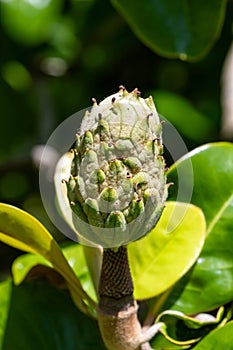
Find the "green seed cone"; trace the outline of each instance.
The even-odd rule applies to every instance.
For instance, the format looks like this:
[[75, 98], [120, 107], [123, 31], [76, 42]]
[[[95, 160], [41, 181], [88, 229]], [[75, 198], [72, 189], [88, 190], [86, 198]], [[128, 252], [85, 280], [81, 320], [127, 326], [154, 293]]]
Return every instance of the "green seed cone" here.
[[71, 225], [75, 230], [79, 238], [88, 239], [92, 244], [100, 245], [106, 248], [124, 245], [145, 235], [155, 226], [162, 212], [167, 195], [166, 179], [164, 171], [164, 160], [162, 156], [162, 129], [160, 121], [151, 97], [144, 99], [140, 97], [137, 89], [129, 93], [122, 87], [119, 92], [106, 98], [98, 106], [95, 102], [90, 112], [85, 113], [75, 144], [69, 179], [67, 183], [67, 197], [71, 207], [73, 221]]

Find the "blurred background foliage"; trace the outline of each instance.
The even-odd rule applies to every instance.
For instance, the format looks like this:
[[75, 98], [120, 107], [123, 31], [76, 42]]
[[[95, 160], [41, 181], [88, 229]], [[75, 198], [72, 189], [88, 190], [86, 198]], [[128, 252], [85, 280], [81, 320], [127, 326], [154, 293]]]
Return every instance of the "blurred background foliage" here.
[[[42, 205], [39, 192], [37, 145], [44, 144], [57, 125], [74, 113], [90, 105], [92, 96], [99, 100], [118, 90], [118, 85], [123, 84], [129, 91], [137, 87], [142, 91], [143, 98], [152, 93], [159, 112], [172, 122], [184, 139], [189, 150], [203, 143], [230, 138], [220, 132], [222, 124], [221, 85], [222, 68], [232, 41], [232, 27], [233, 1], [228, 1], [222, 30], [217, 41], [208, 53], [199, 60], [192, 62], [166, 58], [154, 52], [142, 43], [113, 4], [106, 0], [0, 0], [1, 13], [0, 102], [1, 106], [0, 147], [0, 201], [21, 207], [39, 218], [55, 236], [59, 241], [64, 239], [47, 217]], [[11, 248], [0, 245], [1, 268], [7, 269], [13, 259], [18, 252]]]

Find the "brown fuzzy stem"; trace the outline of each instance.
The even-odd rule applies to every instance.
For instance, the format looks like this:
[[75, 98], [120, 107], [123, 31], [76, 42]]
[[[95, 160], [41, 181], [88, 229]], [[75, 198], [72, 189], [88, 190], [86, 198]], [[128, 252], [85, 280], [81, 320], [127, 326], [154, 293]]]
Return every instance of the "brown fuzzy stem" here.
[[141, 349], [140, 345], [142, 341], [142, 332], [140, 324], [137, 317], [137, 304], [133, 297], [133, 284], [130, 272], [126, 247], [121, 247], [116, 251], [109, 249], [105, 249], [103, 255], [103, 260], [99, 287], [99, 291], [98, 320], [101, 333], [107, 349], [112, 350], [137, 350]]

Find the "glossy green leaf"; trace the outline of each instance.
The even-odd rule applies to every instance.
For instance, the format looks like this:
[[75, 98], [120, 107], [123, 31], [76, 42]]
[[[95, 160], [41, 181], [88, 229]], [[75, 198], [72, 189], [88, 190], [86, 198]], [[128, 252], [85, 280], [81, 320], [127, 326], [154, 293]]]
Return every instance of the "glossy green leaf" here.
[[186, 349], [190, 348], [190, 345], [180, 345], [174, 344], [169, 341], [160, 333], [159, 333], [152, 339], [151, 343], [150, 343], [153, 350], [162, 350], [160, 349], [167, 350], [177, 350]]
[[195, 266], [177, 285], [170, 296], [168, 306], [184, 312], [190, 314], [196, 313], [212, 309], [233, 300], [233, 196], [233, 143], [220, 142], [201, 146], [188, 154], [171, 167], [168, 173], [168, 181], [172, 181], [175, 185], [170, 189], [171, 199], [175, 199], [178, 192], [180, 180], [177, 174], [183, 174], [183, 178], [182, 182], [183, 186], [182, 191], [185, 195], [190, 185], [190, 176], [188, 162], [192, 164], [194, 176], [194, 184], [191, 202], [201, 208], [205, 215], [207, 223], [207, 236], [203, 250]]
[[220, 33], [225, 13], [226, 1], [210, 0], [204, 2], [200, 0], [192, 1], [184, 0], [173, 1], [167, 0], [147, 0], [146, 2], [136, 1], [112, 0], [113, 4], [126, 20], [133, 31], [142, 41], [147, 46], [157, 53], [167, 57], [178, 57], [182, 59], [194, 59], [206, 53], [213, 45]]
[[128, 248], [129, 254], [129, 258], [135, 289], [135, 298], [140, 299], [151, 298], [165, 291], [181, 278], [194, 263], [199, 255], [204, 243], [205, 235], [205, 219], [200, 209], [192, 205], [176, 202], [168, 202], [156, 227], [152, 230], [148, 236], [141, 240], [130, 244]]
[[227, 350], [232, 350], [233, 348], [233, 321], [232, 321], [220, 328], [215, 330], [210, 333], [200, 342], [194, 348], [194, 350], [218, 350], [222, 349]]
[[156, 322], [160, 322], [164, 323], [160, 330], [160, 331], [167, 340], [177, 345], [190, 345], [195, 343], [213, 329], [217, 327], [221, 320], [224, 314], [224, 309], [222, 306], [219, 310], [215, 318], [213, 315], [207, 314], [199, 314], [194, 317], [190, 317], [180, 312], [172, 310], [168, 310], [163, 312], [157, 317]]
[[95, 349], [104, 350], [105, 348], [102, 342], [96, 321], [87, 317], [76, 308], [68, 294], [58, 290], [45, 283], [25, 283], [20, 286], [14, 286], [11, 281], [6, 281], [0, 284], [0, 348], [6, 350], [11, 350], [15, 349], [20, 350], [49, 350], [53, 349], [60, 350], [93, 350]]
[[28, 253], [30, 254], [26, 254], [22, 255], [15, 259], [12, 265], [12, 274], [15, 285], [18, 285], [22, 283], [27, 277], [30, 271], [35, 267], [39, 265], [48, 267], [52, 268], [52, 264], [50, 264], [48, 260], [46, 260], [43, 256], [36, 254]]
[[[26, 254], [16, 258], [12, 265], [12, 272], [14, 283], [17, 285], [21, 284], [26, 278], [33, 279], [40, 279], [44, 277], [59, 287], [60, 280], [55, 279], [54, 270], [51, 270], [52, 266], [49, 262], [40, 255], [32, 254]], [[78, 278], [83, 288], [91, 298], [97, 300], [97, 296], [94, 289], [91, 277], [90, 276], [83, 251], [83, 247], [76, 243], [70, 244], [62, 248], [62, 252]], [[38, 269], [43, 265], [44, 269]], [[46, 270], [45, 267], [50, 267]], [[64, 288], [64, 285], [61, 287]]]
[[6, 204], [0, 203], [0, 241], [19, 249], [32, 253], [40, 254], [51, 263], [54, 269], [63, 276], [67, 283], [72, 296], [77, 306], [84, 312], [89, 313], [88, 307], [83, 300], [86, 300], [90, 306], [95, 307], [95, 304], [89, 297], [83, 289], [80, 282], [76, 277], [73, 271], [69, 265], [57, 243], [41, 223], [29, 214], [17, 208]]
[[83, 288], [91, 298], [97, 301], [97, 295], [95, 291], [91, 276], [90, 275], [84, 252], [84, 247], [76, 243], [72, 244], [70, 244], [62, 249], [64, 255], [81, 283]]

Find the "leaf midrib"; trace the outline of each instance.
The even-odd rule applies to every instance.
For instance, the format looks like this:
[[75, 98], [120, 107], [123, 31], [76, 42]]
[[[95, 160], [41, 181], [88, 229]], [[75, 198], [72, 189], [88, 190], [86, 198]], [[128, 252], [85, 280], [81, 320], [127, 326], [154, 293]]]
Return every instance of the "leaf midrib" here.
[[233, 199], [233, 194], [232, 194], [227, 201], [225, 201], [218, 211], [217, 213], [212, 220], [209, 225], [207, 229], [206, 235], [208, 236], [213, 229], [214, 227], [220, 219], [222, 214], [225, 210], [229, 204]]

